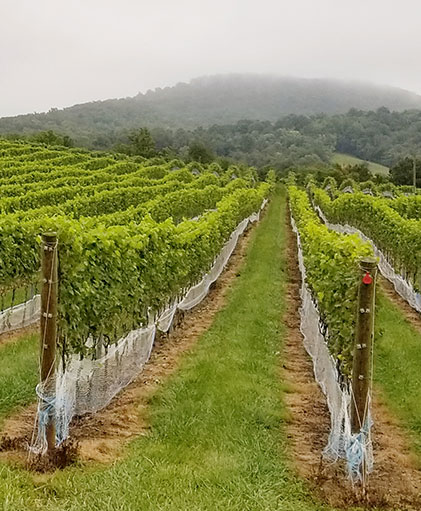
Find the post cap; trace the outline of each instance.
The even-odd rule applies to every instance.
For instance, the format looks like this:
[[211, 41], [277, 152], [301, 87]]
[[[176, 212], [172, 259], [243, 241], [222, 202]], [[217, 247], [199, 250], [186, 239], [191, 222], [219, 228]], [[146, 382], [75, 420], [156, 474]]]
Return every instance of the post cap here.
[[56, 243], [57, 239], [57, 233], [55, 232], [47, 232], [42, 234], [42, 238], [45, 243]]
[[360, 268], [364, 271], [368, 271], [369, 272], [374, 270], [377, 269], [377, 265], [378, 261], [377, 258], [373, 257], [367, 257], [360, 259], [359, 264], [360, 264]]

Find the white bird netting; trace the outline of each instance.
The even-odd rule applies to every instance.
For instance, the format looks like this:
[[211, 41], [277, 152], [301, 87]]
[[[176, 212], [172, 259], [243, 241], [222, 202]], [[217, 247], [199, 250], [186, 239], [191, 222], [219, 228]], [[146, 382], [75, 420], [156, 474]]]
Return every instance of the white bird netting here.
[[40, 308], [41, 304], [40, 295], [38, 293], [25, 302], [10, 307], [0, 312], [0, 334], [14, 331], [31, 325], [39, 321], [40, 317]]
[[329, 351], [325, 337], [322, 332], [320, 315], [306, 282], [306, 273], [299, 232], [291, 215], [291, 226], [297, 237], [298, 260], [301, 277], [300, 295], [301, 299], [300, 320], [300, 327], [305, 348], [312, 360], [314, 376], [326, 397], [328, 407], [330, 414], [331, 425], [328, 439], [328, 443], [323, 452], [324, 457], [335, 461], [341, 458], [346, 460], [349, 476], [354, 481], [363, 481], [364, 474], [371, 472], [373, 465], [373, 452], [371, 436], [371, 429], [372, 423], [369, 405], [363, 427], [358, 435], [351, 433], [350, 411], [352, 395], [350, 385], [341, 382], [335, 361]]
[[[73, 417], [96, 412], [107, 406], [116, 394], [137, 377], [150, 357], [157, 330], [166, 332], [170, 329], [177, 310], [187, 311], [199, 304], [208, 294], [211, 284], [218, 279], [236, 246], [239, 238], [250, 223], [258, 221], [260, 217], [260, 211], [242, 221], [233, 232], [214, 262], [210, 270], [199, 283], [190, 289], [179, 302], [173, 304], [156, 318], [150, 318], [149, 325], [132, 331], [107, 350], [99, 347], [96, 359], [81, 359], [76, 355], [72, 356], [64, 368], [61, 364], [56, 373], [56, 394], [54, 398], [48, 397], [48, 393], [38, 385], [37, 390], [39, 398], [37, 436], [31, 447], [34, 452], [45, 452], [47, 448], [45, 423], [49, 414], [54, 406], [56, 426], [56, 444], [60, 444], [68, 437], [70, 424]], [[264, 199], [261, 209], [265, 207], [268, 200]]]

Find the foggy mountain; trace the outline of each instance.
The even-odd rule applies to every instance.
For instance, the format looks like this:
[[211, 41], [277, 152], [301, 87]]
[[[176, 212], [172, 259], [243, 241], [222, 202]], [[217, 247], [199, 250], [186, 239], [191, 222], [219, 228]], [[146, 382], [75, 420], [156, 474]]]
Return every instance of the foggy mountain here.
[[398, 111], [421, 108], [421, 96], [398, 88], [355, 82], [347, 82], [324, 79], [308, 79], [250, 74], [232, 74], [196, 78], [187, 83], [180, 83], [172, 87], [159, 88], [130, 98], [105, 100], [81, 104], [60, 110], [52, 108], [49, 112], [0, 118], [0, 133], [26, 133], [50, 129], [70, 136], [79, 144], [101, 147], [123, 131], [141, 126], [160, 126], [192, 128], [205, 125], [232, 123], [242, 119], [254, 119], [275, 121], [286, 114], [315, 114], [320, 113], [335, 114], [345, 112], [352, 108], [363, 110], [374, 110], [382, 106]]
[[325, 113], [330, 114], [343, 113], [352, 108], [364, 110], [374, 110], [383, 106], [396, 111], [421, 107], [421, 96], [411, 92], [396, 88], [362, 83], [322, 79], [308, 79], [261, 75], [219, 75], [194, 79], [188, 84], [181, 83], [173, 87], [158, 89], [136, 97], [141, 103], [152, 107], [170, 122], [201, 124], [217, 124], [245, 119], [276, 120], [286, 114], [310, 114]]

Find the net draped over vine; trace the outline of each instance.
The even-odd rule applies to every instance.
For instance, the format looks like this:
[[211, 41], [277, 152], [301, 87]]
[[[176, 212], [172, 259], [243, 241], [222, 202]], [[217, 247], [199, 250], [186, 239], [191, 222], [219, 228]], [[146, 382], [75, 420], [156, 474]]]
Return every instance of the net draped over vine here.
[[3, 300], [0, 309], [0, 334], [14, 331], [34, 324], [38, 322], [40, 317], [40, 308], [41, 304], [40, 300], [40, 296], [35, 285], [31, 284], [24, 287], [23, 289], [25, 297], [23, 302], [19, 301], [19, 297], [15, 298], [15, 295], [22, 291], [20, 288], [9, 291]]
[[[363, 475], [359, 468], [365, 458], [368, 472], [372, 471], [373, 463], [373, 452], [371, 436], [372, 419], [370, 414], [371, 392], [367, 405], [367, 414], [359, 434], [354, 436], [351, 432], [350, 419], [350, 409], [352, 397], [351, 388], [343, 383], [336, 368], [335, 362], [329, 353], [325, 338], [326, 333], [322, 327], [319, 312], [310, 292], [305, 283], [306, 272], [300, 245], [298, 250], [300, 270], [302, 277], [301, 297], [302, 301], [301, 318], [301, 330], [303, 334], [305, 347], [313, 360], [314, 374], [323, 391], [326, 396], [331, 418], [331, 427], [328, 443], [324, 451], [325, 456], [332, 459], [342, 458], [346, 459], [351, 478], [362, 480]], [[421, 313], [421, 294], [416, 292], [412, 284], [402, 275], [396, 272], [386, 255], [381, 251], [371, 239], [358, 229], [347, 224], [336, 224], [329, 222], [319, 206], [313, 205], [315, 210], [325, 225], [330, 229], [341, 234], [357, 234], [362, 241], [370, 243], [378, 260], [378, 266], [380, 273], [392, 283], [399, 295], [407, 301], [412, 308]], [[297, 234], [299, 244], [299, 234], [291, 217], [292, 228]]]
[[373, 450], [371, 434], [372, 421], [370, 411], [370, 402], [368, 402], [367, 413], [363, 421], [363, 426], [359, 434], [351, 433], [350, 409], [352, 396], [351, 389], [348, 383], [344, 383], [337, 369], [336, 363], [329, 351], [325, 336], [327, 333], [323, 327], [318, 308], [306, 283], [306, 272], [300, 240], [300, 236], [294, 220], [291, 215], [291, 226], [297, 237], [298, 257], [301, 280], [300, 296], [302, 304], [300, 310], [300, 329], [303, 336], [305, 348], [312, 360], [315, 378], [325, 395], [330, 415], [331, 425], [327, 445], [322, 453], [325, 457], [334, 461], [340, 458], [346, 460], [349, 476], [354, 481], [363, 481], [363, 464], [365, 464], [368, 473], [372, 471], [373, 465]]
[[[212, 283], [216, 281], [226, 265], [240, 237], [249, 224], [259, 220], [260, 211], [242, 220], [231, 234], [210, 269], [202, 278], [199, 283], [187, 290], [182, 297], [156, 316], [149, 315], [148, 325], [130, 331], [116, 343], [107, 348], [97, 345], [95, 360], [90, 357], [82, 358], [77, 354], [73, 354], [65, 364], [61, 364], [56, 374], [56, 394], [52, 404], [55, 408], [56, 426], [56, 444], [60, 445], [69, 435], [69, 428], [73, 417], [96, 412], [105, 407], [119, 391], [136, 378], [150, 357], [157, 331], [167, 332], [171, 327], [177, 309], [184, 311], [191, 309], [201, 302], [207, 295]], [[37, 437], [33, 443], [32, 450], [36, 452], [45, 452], [47, 447], [44, 419], [39, 415]], [[42, 388], [38, 388], [39, 401], [46, 400]], [[261, 209], [267, 204], [264, 198]], [[42, 409], [39, 405], [39, 414]]]

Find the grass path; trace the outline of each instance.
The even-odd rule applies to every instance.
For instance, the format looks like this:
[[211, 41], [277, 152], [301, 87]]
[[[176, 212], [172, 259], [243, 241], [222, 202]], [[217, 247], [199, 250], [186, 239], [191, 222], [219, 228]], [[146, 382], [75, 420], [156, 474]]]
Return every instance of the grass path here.
[[282, 317], [285, 308], [284, 291], [286, 283], [285, 266], [285, 195], [279, 194], [274, 198], [264, 219], [252, 236], [245, 265], [229, 295], [227, 305], [217, 316], [212, 328], [201, 338], [193, 351], [187, 354], [179, 370], [150, 401], [151, 433], [130, 443], [126, 458], [110, 467], [73, 467], [37, 484], [25, 472], [4, 466], [0, 467], [0, 495], [3, 499], [3, 511], [40, 509], [44, 510], [159, 511], [218, 511], [274, 510], [315, 511], [328, 509], [313, 501], [303, 485], [288, 469], [284, 428], [287, 415], [282, 399], [283, 387], [280, 378], [280, 366], [282, 362], [282, 339], [285, 333]]
[[16, 409], [20, 405], [24, 406], [34, 401], [34, 391], [38, 378], [38, 336], [34, 334], [0, 346], [0, 428], [4, 418], [12, 411]]
[[[315, 502], [302, 483], [289, 469], [287, 450], [288, 445], [284, 429], [288, 414], [283, 403], [283, 386], [280, 376], [283, 340], [286, 331], [282, 320], [285, 309], [284, 293], [286, 284], [285, 245], [285, 196], [278, 193], [272, 202], [267, 215], [252, 235], [245, 265], [229, 295], [226, 307], [219, 312], [213, 325], [184, 360], [178, 372], [166, 382], [151, 400], [149, 409], [151, 428], [149, 435], [139, 437], [130, 444], [125, 458], [111, 466], [79, 466], [70, 468], [51, 477], [33, 478], [26, 472], [0, 464], [0, 508], [4, 511], [64, 510], [109, 511], [273, 511], [326, 511], [330, 509]], [[410, 433], [417, 451], [421, 457], [421, 379], [418, 374], [421, 363], [421, 336], [405, 319], [401, 311], [384, 296], [379, 296], [375, 357], [375, 380], [390, 407]], [[15, 408], [32, 400], [36, 377], [36, 338], [27, 338], [0, 348], [0, 421]]]
[[374, 356], [374, 379], [377, 386], [382, 390], [386, 402], [391, 411], [399, 418], [402, 425], [409, 433], [421, 467], [421, 334], [411, 325], [397, 305], [393, 304], [387, 297], [380, 293], [378, 304], [376, 341]]

